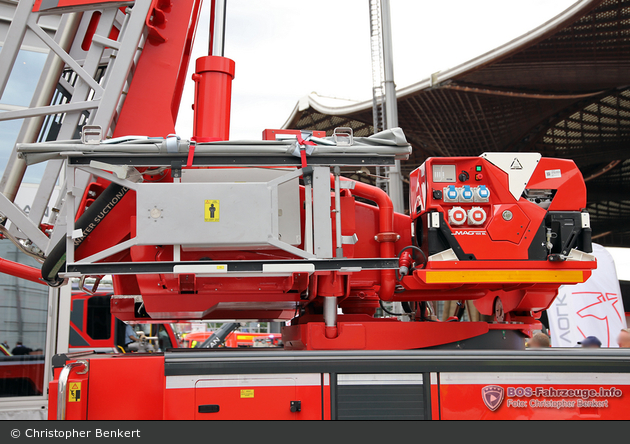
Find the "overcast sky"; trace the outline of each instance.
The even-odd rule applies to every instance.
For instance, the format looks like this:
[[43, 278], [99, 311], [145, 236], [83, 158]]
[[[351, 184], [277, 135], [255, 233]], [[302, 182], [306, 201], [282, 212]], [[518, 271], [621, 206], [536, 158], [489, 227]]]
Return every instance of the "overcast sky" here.
[[[233, 89], [231, 139], [259, 139], [264, 128], [279, 128], [287, 119], [300, 97], [313, 92], [326, 96], [363, 101], [371, 98], [372, 88], [368, 0], [319, 0], [315, 1], [275, 0], [227, 0], [225, 56], [237, 62]], [[433, 73], [457, 65], [522, 35], [568, 8], [576, 0], [451, 0], [438, 2], [427, 0], [391, 0], [393, 39], [394, 74], [397, 87], [407, 86], [428, 77]], [[189, 79], [176, 130], [185, 138], [192, 136], [192, 83]], [[205, 0], [192, 59], [207, 55], [209, 3]]]

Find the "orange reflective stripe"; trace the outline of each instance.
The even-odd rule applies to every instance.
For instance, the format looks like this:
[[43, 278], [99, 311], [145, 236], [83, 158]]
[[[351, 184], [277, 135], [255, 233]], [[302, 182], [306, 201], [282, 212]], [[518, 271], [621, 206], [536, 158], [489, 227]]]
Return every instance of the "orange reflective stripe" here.
[[426, 270], [425, 283], [462, 283], [515, 282], [524, 283], [528, 282], [539, 283], [583, 283], [585, 279], [583, 270], [446, 270], [436, 271]]

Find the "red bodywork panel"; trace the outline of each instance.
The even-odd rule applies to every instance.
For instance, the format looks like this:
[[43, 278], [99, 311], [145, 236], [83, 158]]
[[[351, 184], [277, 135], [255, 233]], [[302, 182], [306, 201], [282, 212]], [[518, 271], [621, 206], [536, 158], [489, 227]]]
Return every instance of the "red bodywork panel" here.
[[[586, 378], [568, 373], [562, 376], [563, 381], [553, 384], [547, 383], [541, 374], [539, 383], [502, 383], [503, 375], [491, 378], [483, 374], [465, 375], [466, 383], [443, 382], [448, 375], [441, 374], [439, 416], [434, 419], [453, 420], [469, 419], [474, 420], [619, 420], [630, 418], [630, 403], [626, 394], [630, 389], [627, 383], [617, 384], [606, 383], [606, 379], [619, 379], [618, 374], [600, 376], [601, 383], [594, 383]], [[533, 375], [522, 374], [522, 379], [531, 381]], [[492, 393], [484, 393], [484, 389]]]
[[148, 39], [134, 72], [134, 76], [114, 131], [114, 137], [139, 134], [155, 137], [164, 137], [175, 132], [175, 125], [190, 59], [201, 4], [201, 0], [179, 0], [160, 12], [164, 19], [158, 30], [162, 38]]
[[[416, 413], [418, 419], [449, 420], [468, 420], [535, 419], [539, 420], [586, 419], [621, 420], [630, 417], [630, 385], [626, 373], [531, 372], [522, 364], [513, 367], [511, 372], [498, 372], [494, 370], [456, 373], [439, 371], [439, 366], [429, 373], [423, 373], [404, 358], [393, 365], [388, 373], [372, 369], [372, 365], [380, 366], [378, 357], [359, 372], [343, 370], [347, 362], [340, 360], [336, 352], [310, 360], [312, 369], [301, 373], [282, 373], [282, 359], [276, 362], [279, 373], [254, 373], [252, 369], [239, 373], [229, 370], [216, 374], [204, 372], [202, 362], [213, 362], [204, 352], [204, 360], [195, 360], [192, 352], [187, 358], [168, 357], [182, 362], [187, 360], [191, 370], [169, 375], [163, 355], [118, 356], [104, 355], [89, 357], [89, 373], [79, 376], [73, 369], [68, 380], [68, 387], [82, 390], [68, 395], [66, 403], [66, 420], [320, 420], [341, 419], [351, 413], [354, 419], [396, 419], [384, 408], [393, 402], [402, 414], [414, 414], [405, 406], [412, 402], [423, 407]], [[49, 420], [57, 417], [57, 392], [60, 369], [55, 369], [55, 379], [50, 385]], [[407, 394], [396, 389], [414, 378], [421, 383], [427, 396]], [[405, 399], [393, 400], [391, 393], [396, 390]], [[274, 352], [270, 351], [264, 361], [273, 361]], [[223, 357], [234, 364], [238, 359]], [[371, 392], [362, 398], [360, 392]], [[549, 359], [558, 359], [549, 353]]]

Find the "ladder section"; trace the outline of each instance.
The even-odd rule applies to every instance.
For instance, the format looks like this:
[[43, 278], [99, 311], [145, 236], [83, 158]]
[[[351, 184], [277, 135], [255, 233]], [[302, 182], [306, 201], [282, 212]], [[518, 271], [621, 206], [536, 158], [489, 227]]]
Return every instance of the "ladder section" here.
[[[24, 119], [16, 144], [43, 141], [51, 142], [78, 138], [84, 125], [99, 125], [103, 130], [103, 137], [112, 134], [115, 118], [123, 103], [125, 91], [130, 83], [134, 68], [148, 34], [148, 23], [155, 6], [153, 0], [138, 0], [134, 2], [91, 1], [73, 1], [71, 7], [61, 1], [46, 9], [46, 4], [32, 0], [23, 0], [18, 4], [5, 42], [0, 53], [0, 97], [4, 90], [27, 32], [35, 34], [49, 51], [42, 73], [29, 106], [24, 109], [0, 113], [0, 121]], [[36, 240], [25, 233], [39, 231], [43, 216], [63, 165], [62, 159], [48, 161], [27, 219], [8, 217], [8, 213], [15, 214], [16, 207], [12, 204], [24, 176], [26, 164], [14, 147], [1, 181], [0, 213], [11, 220], [10, 230], [12, 235], [37, 254], [48, 253], [54, 244], [46, 241], [47, 237], [35, 234]], [[53, 38], [40, 26], [40, 18], [46, 15], [61, 15], [61, 20]], [[90, 176], [84, 174], [75, 178], [75, 192], [81, 192], [87, 184]], [[65, 196], [61, 194], [53, 212], [56, 216]]]

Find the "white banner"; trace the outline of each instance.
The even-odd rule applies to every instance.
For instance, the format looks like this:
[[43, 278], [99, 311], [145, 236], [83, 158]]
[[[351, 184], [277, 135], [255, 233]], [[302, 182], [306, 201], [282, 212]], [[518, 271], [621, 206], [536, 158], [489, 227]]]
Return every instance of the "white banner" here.
[[621, 329], [626, 327], [626, 322], [620, 288], [612, 256], [605, 248], [597, 244], [593, 244], [593, 253], [597, 259], [597, 268], [586, 282], [581, 284], [561, 286], [557, 297], [547, 311], [551, 341], [553, 347], [574, 347], [578, 346], [577, 342], [588, 336], [596, 336], [601, 342], [603, 347], [618, 347], [616, 340]]

